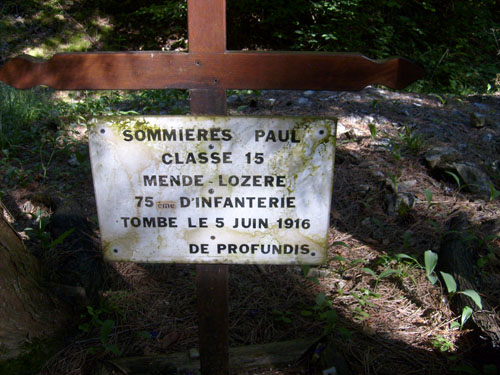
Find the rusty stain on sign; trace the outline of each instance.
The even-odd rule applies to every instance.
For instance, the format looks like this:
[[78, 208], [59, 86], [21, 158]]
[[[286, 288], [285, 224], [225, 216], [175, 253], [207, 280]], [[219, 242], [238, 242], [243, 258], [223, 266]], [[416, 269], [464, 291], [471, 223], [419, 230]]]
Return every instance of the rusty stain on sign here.
[[98, 119], [90, 124], [89, 143], [102, 243], [106, 259], [114, 261], [156, 262], [168, 263], [319, 264], [325, 261], [333, 178], [334, 155], [336, 134], [336, 119], [309, 117], [239, 117], [173, 116], [129, 117], [118, 116]]

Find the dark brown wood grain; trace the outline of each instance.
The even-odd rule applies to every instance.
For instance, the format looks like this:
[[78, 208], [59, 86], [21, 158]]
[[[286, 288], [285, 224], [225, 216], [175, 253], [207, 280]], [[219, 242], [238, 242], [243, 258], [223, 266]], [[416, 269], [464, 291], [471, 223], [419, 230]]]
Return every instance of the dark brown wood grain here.
[[[226, 35], [225, 0], [188, 0], [188, 31], [190, 58], [184, 63], [174, 68], [177, 77], [188, 84], [180, 88], [190, 88], [190, 104], [191, 114], [200, 115], [226, 115], [226, 95], [224, 87], [220, 85], [221, 77], [219, 62], [207, 59], [195, 54], [204, 53], [210, 55], [217, 53], [224, 53], [226, 49]], [[200, 367], [202, 375], [229, 375], [229, 291], [228, 280], [229, 270], [228, 265], [198, 265], [196, 269], [196, 283], [198, 303]], [[192, 84], [198, 81], [205, 83], [200, 86]]]
[[402, 89], [423, 76], [423, 69], [402, 57], [384, 61], [374, 61], [364, 56], [355, 54], [268, 52], [148, 52], [88, 53], [72, 53], [58, 54], [45, 62], [34, 62], [23, 57], [14, 58], [0, 68], [0, 80], [17, 88], [24, 89], [40, 85], [44, 85], [57, 89], [157, 89], [170, 88], [193, 89], [264, 89], [359, 90], [371, 84], [380, 84], [393, 89]]

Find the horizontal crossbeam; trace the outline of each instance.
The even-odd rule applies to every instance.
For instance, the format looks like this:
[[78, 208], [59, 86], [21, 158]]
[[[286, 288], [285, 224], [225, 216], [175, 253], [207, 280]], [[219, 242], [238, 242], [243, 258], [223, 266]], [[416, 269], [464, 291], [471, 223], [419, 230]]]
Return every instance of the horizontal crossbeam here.
[[378, 61], [356, 54], [285, 52], [223, 52], [219, 53], [203, 52], [190, 53], [178, 52], [155, 52], [131, 52], [69, 53], [57, 54], [47, 61], [37, 61], [27, 56], [16, 57], [0, 68], [0, 80], [16, 88], [25, 89], [40, 85], [44, 85], [57, 89], [67, 90], [80, 89], [162, 89], [167, 88], [190, 89], [268, 89], [333, 90], [339, 91], [359, 90], [371, 84], [380, 84], [393, 89], [402, 89], [423, 76], [423, 70], [419, 66], [403, 58]]

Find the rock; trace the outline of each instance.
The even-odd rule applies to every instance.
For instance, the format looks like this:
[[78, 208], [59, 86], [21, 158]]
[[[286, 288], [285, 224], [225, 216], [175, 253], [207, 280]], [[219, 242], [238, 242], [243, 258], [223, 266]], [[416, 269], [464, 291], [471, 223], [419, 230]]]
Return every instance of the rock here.
[[456, 161], [460, 156], [460, 154], [455, 148], [443, 146], [438, 146], [440, 147], [435, 147], [429, 150], [424, 156], [426, 162], [431, 169], [445, 169], [447, 164]]
[[308, 90], [303, 93], [305, 96], [311, 96], [316, 92], [312, 90]]
[[414, 207], [416, 198], [414, 194], [401, 192], [396, 194], [387, 194], [384, 199], [386, 206], [386, 211], [388, 215], [393, 216], [406, 216]]
[[489, 196], [491, 192], [490, 185], [493, 185], [489, 177], [481, 170], [475, 165], [471, 163], [467, 163], [453, 163], [452, 166], [453, 170], [464, 184], [464, 189], [470, 192], [475, 194], [479, 194], [483, 196]]
[[338, 122], [337, 125], [337, 137], [348, 132], [347, 128], [340, 122]]
[[227, 98], [227, 103], [230, 104], [234, 103], [241, 102], [241, 100], [239, 96], [235, 94], [231, 95]]
[[392, 149], [391, 139], [387, 138], [383, 138], [376, 140], [372, 141], [372, 145], [373, 145], [375, 151], [388, 151]]
[[76, 167], [80, 166], [80, 162], [77, 159], [75, 155], [72, 155], [68, 161], [68, 165], [72, 167]]
[[397, 212], [399, 216], [404, 216], [409, 213], [408, 212], [414, 208], [415, 204], [416, 196], [410, 193], [398, 193], [396, 197], [395, 207], [395, 211]]
[[296, 103], [300, 105], [311, 105], [311, 101], [307, 98], [303, 97], [301, 97], [297, 99]]
[[408, 181], [403, 181], [399, 183], [398, 184], [398, 190], [401, 192], [406, 192], [417, 185], [417, 180], [406, 180]]
[[366, 124], [366, 125], [375, 123], [375, 118], [373, 116], [369, 115], [363, 118], [362, 123]]
[[489, 133], [487, 133], [481, 137], [482, 141], [487, 143], [491, 142], [494, 138], [493, 134]]
[[366, 184], [361, 184], [357, 186], [354, 189], [355, 192], [359, 193], [364, 196], [365, 195], [370, 191], [370, 186]]
[[487, 104], [479, 103], [475, 102], [477, 103], [473, 103], [474, 106], [480, 110], [487, 111], [489, 111], [489, 106]]
[[463, 113], [462, 112], [455, 108], [452, 111], [452, 115], [456, 117], [461, 118], [465, 117]]
[[269, 107], [273, 107], [275, 105], [276, 101], [276, 99], [274, 98], [267, 98], [269, 99], [264, 99], [263, 102], [264, 106]]
[[472, 127], [477, 128], [481, 128], [486, 126], [488, 121], [487, 116], [479, 113], [474, 113], [474, 112], [470, 114], [470, 123]]

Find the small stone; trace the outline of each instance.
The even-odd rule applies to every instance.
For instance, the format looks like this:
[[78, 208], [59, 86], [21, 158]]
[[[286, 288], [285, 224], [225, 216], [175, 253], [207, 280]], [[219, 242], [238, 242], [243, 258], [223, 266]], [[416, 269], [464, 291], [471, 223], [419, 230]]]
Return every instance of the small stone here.
[[362, 194], [363, 195], [367, 194], [370, 190], [370, 185], [364, 184], [359, 184], [355, 189], [355, 191]]
[[458, 176], [463, 183], [465, 189], [472, 193], [483, 195], [489, 197], [491, 191], [490, 186], [492, 186], [492, 183], [490, 179], [485, 173], [472, 163], [453, 163], [452, 166], [453, 170]]
[[486, 133], [488, 134], [483, 135], [482, 140], [487, 143], [491, 142], [494, 138], [494, 136], [490, 133]]
[[227, 103], [230, 104], [240, 102], [241, 100], [239, 96], [235, 94], [231, 95], [227, 98]]
[[373, 145], [375, 151], [388, 151], [392, 149], [391, 140], [387, 138], [383, 138], [376, 140], [372, 141], [372, 145]]
[[443, 168], [444, 164], [452, 162], [459, 158], [460, 154], [457, 150], [451, 147], [441, 146], [439, 147], [435, 147], [431, 149], [426, 153], [424, 157], [428, 165], [432, 169], [439, 168]]
[[303, 93], [305, 96], [310, 96], [314, 94], [316, 92], [312, 90], [308, 90]]
[[487, 122], [487, 116], [479, 113], [471, 113], [470, 118], [470, 123], [472, 127], [477, 128], [484, 128]]
[[417, 180], [406, 180], [408, 181], [403, 181], [399, 183], [398, 184], [398, 190], [402, 192], [405, 192], [414, 187], [417, 185]]
[[307, 98], [303, 97], [299, 97], [301, 98], [298, 98], [296, 102], [298, 103], [296, 104], [303, 105], [311, 105], [311, 101]]
[[414, 195], [410, 193], [398, 193], [396, 199], [395, 209], [400, 215], [404, 215], [405, 214], [410, 210], [414, 208], [415, 204], [415, 195]]
[[339, 136], [348, 132], [348, 131], [344, 125], [340, 122], [337, 122], [337, 136]]
[[489, 110], [489, 106], [487, 104], [479, 103], [474, 103], [473, 105], [480, 110], [487, 111]]
[[274, 98], [263, 99], [263, 104], [268, 107], [273, 107], [275, 105], [276, 101], [276, 99]]
[[72, 155], [68, 161], [68, 165], [72, 167], [76, 167], [80, 166], [80, 162], [77, 159], [75, 155]]
[[370, 116], [365, 116], [362, 121], [365, 124], [371, 124], [375, 123], [375, 118], [373, 116], [369, 115]]

